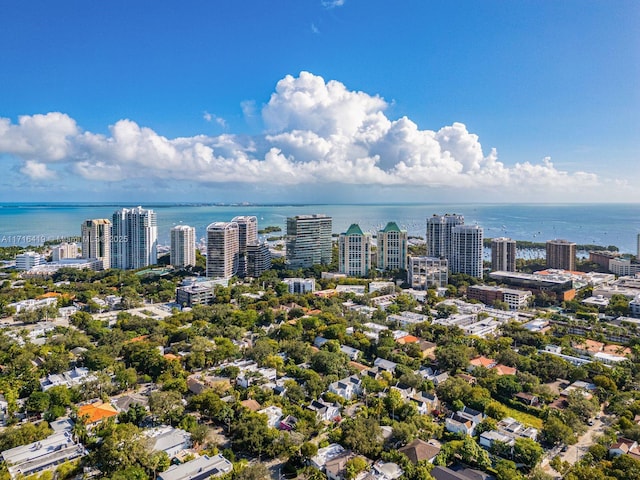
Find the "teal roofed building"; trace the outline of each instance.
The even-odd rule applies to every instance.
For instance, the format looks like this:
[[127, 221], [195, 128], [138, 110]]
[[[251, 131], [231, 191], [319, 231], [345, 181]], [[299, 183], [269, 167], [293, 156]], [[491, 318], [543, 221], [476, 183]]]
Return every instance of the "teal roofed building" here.
[[340, 234], [338, 243], [339, 249], [339, 272], [349, 276], [364, 277], [368, 275], [371, 268], [371, 235], [367, 233], [363, 233], [362, 229], [356, 224], [352, 224], [345, 233]]
[[384, 229], [378, 231], [377, 244], [377, 252], [378, 268], [381, 270], [406, 270], [407, 266], [408, 244], [408, 235], [406, 230], [401, 230], [395, 222], [388, 222]]

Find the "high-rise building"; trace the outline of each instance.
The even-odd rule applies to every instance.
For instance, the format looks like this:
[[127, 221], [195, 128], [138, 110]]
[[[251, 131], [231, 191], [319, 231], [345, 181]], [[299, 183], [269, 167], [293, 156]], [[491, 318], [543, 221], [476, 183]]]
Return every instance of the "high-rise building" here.
[[128, 269], [138, 269], [157, 263], [157, 221], [155, 211], [138, 206], [130, 209], [125, 208], [114, 212], [112, 220], [111, 245], [111, 268]]
[[76, 243], [63, 242], [63, 243], [56, 245], [51, 247], [52, 251], [52, 261], [57, 262], [64, 259], [75, 259], [78, 255], [78, 247]]
[[448, 280], [448, 260], [444, 258], [421, 256], [410, 256], [408, 260], [408, 282], [411, 288], [425, 290], [431, 287], [439, 288], [446, 287]]
[[247, 246], [257, 244], [258, 238], [258, 230], [257, 217], [253, 216], [237, 216], [232, 219], [232, 221], [238, 224], [239, 248], [239, 258], [237, 275], [241, 277], [247, 276]]
[[246, 274], [248, 277], [257, 278], [263, 273], [271, 268], [271, 253], [267, 243], [257, 243], [255, 244], [247, 245], [246, 250]]
[[640, 261], [640, 232], [637, 236], [637, 252], [636, 257], [637, 261]]
[[111, 237], [112, 225], [110, 220], [106, 219], [90, 219], [84, 221], [81, 226], [81, 240], [82, 258], [95, 258], [101, 261], [105, 270], [111, 268]]
[[576, 243], [561, 239], [559, 239], [546, 241], [546, 264], [548, 268], [559, 269], [574, 271], [576, 267]]
[[452, 256], [452, 229], [456, 226], [464, 224], [464, 216], [455, 214], [446, 214], [444, 215], [434, 215], [427, 219], [426, 239], [427, 251], [427, 256], [432, 257], [447, 258], [451, 264]]
[[349, 276], [364, 277], [368, 275], [371, 268], [371, 235], [367, 233], [363, 233], [360, 227], [356, 224], [352, 224], [346, 232], [340, 234], [338, 243], [339, 251], [339, 272]]
[[474, 277], [482, 278], [483, 272], [483, 229], [476, 225], [457, 225], [451, 229], [451, 242], [452, 250], [450, 262], [450, 266], [452, 273], [460, 273], [467, 274]]
[[407, 268], [408, 240], [407, 230], [401, 230], [395, 222], [388, 222], [384, 229], [379, 231], [377, 237], [377, 268], [381, 270], [404, 270]]
[[329, 264], [332, 259], [332, 218], [325, 215], [315, 214], [313, 215], [301, 215], [287, 218], [286, 245], [286, 251], [287, 261], [292, 268], [307, 268], [317, 264]]
[[196, 263], [196, 253], [195, 240], [196, 242], [195, 228], [187, 225], [177, 225], [170, 230], [170, 264], [177, 268], [183, 268], [189, 266], [194, 266]]
[[512, 272], [516, 271], [516, 241], [506, 237], [492, 238], [491, 245], [491, 267], [493, 271], [508, 271]]
[[225, 278], [229, 278], [237, 274], [239, 259], [239, 245], [238, 224], [234, 222], [217, 222], [210, 224], [207, 228], [207, 249], [206, 272], [206, 277]]

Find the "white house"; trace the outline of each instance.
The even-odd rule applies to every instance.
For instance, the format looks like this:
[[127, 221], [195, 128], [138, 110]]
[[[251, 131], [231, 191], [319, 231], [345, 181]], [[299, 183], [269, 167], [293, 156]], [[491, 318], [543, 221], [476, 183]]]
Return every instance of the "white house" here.
[[283, 413], [282, 409], [276, 406], [270, 406], [258, 411], [257, 413], [263, 414], [267, 416], [267, 423], [269, 427], [274, 428], [278, 428], [280, 424], [280, 420], [283, 418]]
[[330, 384], [328, 390], [333, 393], [342, 397], [348, 400], [350, 400], [362, 393], [362, 380], [358, 375], [353, 375], [340, 380], [339, 380]]
[[447, 431], [454, 433], [462, 433], [470, 436], [474, 436], [476, 427], [485, 417], [483, 413], [476, 411], [465, 406], [462, 410], [454, 413], [445, 421], [445, 427]]
[[181, 429], [177, 429], [170, 426], [163, 426], [144, 431], [145, 435], [151, 440], [151, 449], [155, 452], [163, 451], [171, 458], [175, 457], [181, 452], [191, 447], [191, 434]]
[[317, 400], [313, 400], [307, 408], [315, 412], [316, 416], [319, 421], [328, 422], [334, 421], [340, 417], [340, 405], [336, 403], [332, 404], [326, 402], [321, 399]]
[[206, 455], [179, 465], [173, 465], [167, 470], [158, 474], [158, 480], [203, 480], [208, 478], [221, 476], [232, 471], [233, 467], [232, 463], [220, 454], [210, 457]]

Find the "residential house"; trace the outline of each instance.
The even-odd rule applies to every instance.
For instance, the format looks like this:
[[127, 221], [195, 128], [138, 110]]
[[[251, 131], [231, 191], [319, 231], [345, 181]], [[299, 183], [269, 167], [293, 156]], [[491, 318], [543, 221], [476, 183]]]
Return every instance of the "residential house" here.
[[327, 446], [328, 447], [319, 448], [317, 454], [310, 459], [310, 464], [315, 468], [319, 470], [324, 472], [324, 469], [327, 462], [337, 457], [345, 452], [345, 449], [339, 444], [335, 443]]
[[404, 472], [400, 466], [393, 462], [384, 462], [383, 460], [379, 460], [373, 464], [371, 470], [365, 474], [362, 480], [395, 480], [400, 478], [403, 476]]
[[219, 393], [225, 392], [231, 388], [230, 378], [211, 375], [206, 375], [198, 373], [188, 376], [186, 380], [189, 391], [195, 394], [201, 394], [205, 389], [214, 388]]
[[532, 427], [528, 427], [514, 419], [515, 418], [507, 417], [498, 422], [497, 425], [498, 430], [503, 433], [514, 437], [527, 438], [535, 441], [537, 440], [538, 430]]
[[337, 403], [330, 404], [321, 399], [317, 400], [313, 400], [307, 408], [315, 412], [317, 417], [318, 421], [327, 422], [331, 422], [335, 421], [340, 418], [340, 405]]
[[513, 367], [507, 366], [502, 364], [498, 364], [491, 369], [496, 372], [498, 376], [509, 375], [514, 375], [517, 373], [517, 369]]
[[419, 340], [418, 344], [422, 353], [422, 358], [430, 358], [435, 359], [435, 351], [437, 347], [437, 344], [424, 340]]
[[523, 392], [519, 392], [514, 395], [514, 397], [516, 400], [526, 405], [536, 407], [540, 406], [540, 401], [538, 396], [530, 393]]
[[409, 400], [416, 405], [418, 413], [422, 415], [426, 415], [431, 414], [434, 410], [438, 410], [439, 406], [439, 401], [437, 395], [434, 393], [420, 392], [410, 397]]
[[396, 363], [391, 361], [380, 358], [376, 358], [374, 362], [374, 366], [391, 373], [394, 373], [397, 365]]
[[636, 441], [620, 437], [622, 438], [618, 438], [616, 442], [610, 446], [609, 451], [610, 456], [614, 457], [625, 454], [630, 456], [636, 459], [636, 460], [640, 460], [640, 447]]
[[90, 374], [89, 369], [84, 367], [78, 367], [59, 374], [50, 374], [40, 380], [40, 385], [43, 392], [55, 386], [65, 386], [69, 388], [93, 381], [98, 380], [94, 375]]
[[349, 450], [344, 452], [333, 458], [327, 461], [324, 467], [324, 472], [328, 480], [345, 480], [346, 476], [346, 465], [348, 461], [352, 459], [357, 457], [358, 455]]
[[149, 400], [148, 396], [135, 392], [130, 394], [126, 394], [118, 397], [112, 397], [111, 400], [112, 403], [116, 408], [119, 412], [126, 412], [135, 404], [139, 405], [143, 407], [148, 410], [148, 404]]
[[420, 339], [417, 337], [413, 335], [404, 335], [396, 339], [396, 342], [400, 345], [402, 345], [414, 343], [419, 343]]
[[279, 428], [280, 424], [280, 420], [281, 420], [283, 416], [283, 412], [281, 408], [276, 406], [270, 406], [258, 411], [257, 413], [263, 414], [267, 416], [267, 422], [269, 427], [274, 428]]
[[469, 361], [468, 371], [471, 372], [478, 367], [483, 367], [487, 369], [491, 369], [497, 365], [497, 363], [495, 360], [488, 358], [484, 356], [479, 356]]
[[495, 477], [475, 469], [466, 468], [462, 468], [455, 470], [451, 468], [440, 466], [436, 466], [430, 473], [435, 480], [493, 480]]
[[417, 438], [408, 444], [398, 450], [398, 451], [406, 456], [413, 464], [417, 464], [418, 462], [426, 460], [430, 463], [433, 463], [433, 461], [440, 451], [440, 446], [429, 443]]
[[249, 410], [253, 412], [255, 412], [259, 411], [262, 407], [261, 407], [260, 403], [253, 399], [248, 399], [240, 402], [241, 405]]
[[280, 430], [284, 430], [289, 431], [295, 430], [298, 420], [295, 416], [291, 415], [288, 415], [288, 416], [281, 420], [280, 421], [278, 427]]
[[220, 454], [211, 457], [206, 455], [192, 460], [182, 464], [172, 466], [167, 470], [158, 474], [158, 480], [204, 480], [213, 477], [219, 477], [232, 471], [233, 467], [232, 463]]
[[465, 406], [462, 410], [454, 413], [450, 417], [445, 420], [445, 427], [447, 431], [454, 433], [462, 433], [470, 436], [474, 436], [476, 427], [485, 418], [484, 414]]
[[393, 390], [398, 391], [404, 401], [408, 401], [410, 397], [415, 396], [416, 392], [415, 388], [411, 387], [411, 386], [398, 383], [396, 385], [391, 387], [390, 389]]
[[150, 447], [153, 452], [165, 452], [171, 459], [175, 457], [181, 452], [191, 447], [191, 434], [181, 429], [177, 429], [166, 425], [143, 431], [150, 440]]
[[348, 356], [351, 361], [355, 361], [359, 359], [362, 355], [362, 351], [352, 347], [345, 345], [341, 345], [340, 349], [342, 353], [344, 353]]
[[339, 380], [330, 384], [328, 390], [333, 393], [342, 397], [347, 400], [351, 400], [362, 393], [362, 379], [356, 375], [352, 375], [341, 380]]
[[488, 448], [492, 448], [496, 443], [500, 443], [513, 447], [515, 443], [515, 439], [511, 436], [496, 430], [486, 431], [480, 434], [479, 442], [481, 446]]
[[430, 367], [421, 367], [416, 373], [421, 376], [427, 380], [431, 381], [436, 387], [441, 384], [445, 382], [449, 377], [449, 373], [445, 371], [440, 372], [440, 371], [435, 370]]
[[114, 417], [118, 415], [118, 411], [112, 405], [100, 401], [83, 405], [78, 408], [78, 418], [82, 420], [87, 427], [94, 427], [106, 419]]

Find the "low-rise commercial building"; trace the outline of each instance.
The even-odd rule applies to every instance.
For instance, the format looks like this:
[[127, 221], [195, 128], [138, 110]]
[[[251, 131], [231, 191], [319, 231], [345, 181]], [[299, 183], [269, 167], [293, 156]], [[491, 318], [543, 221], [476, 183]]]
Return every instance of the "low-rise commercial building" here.
[[21, 478], [36, 474], [43, 471], [50, 470], [61, 464], [87, 455], [87, 452], [83, 446], [75, 441], [70, 431], [59, 431], [49, 436], [42, 440], [3, 451], [1, 455], [7, 466], [8, 471], [12, 479]]
[[285, 278], [282, 282], [286, 284], [288, 288], [289, 293], [294, 294], [302, 294], [311, 293], [315, 291], [316, 286], [314, 278]]

